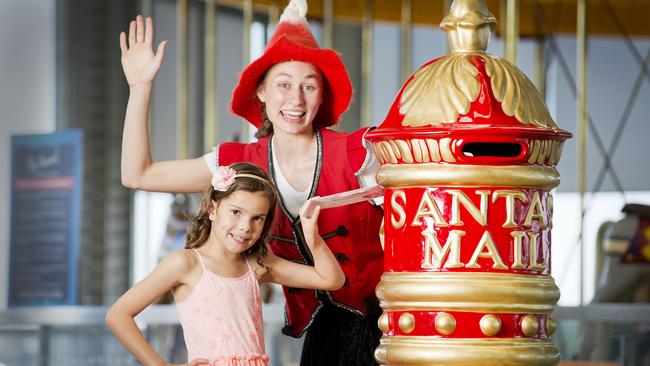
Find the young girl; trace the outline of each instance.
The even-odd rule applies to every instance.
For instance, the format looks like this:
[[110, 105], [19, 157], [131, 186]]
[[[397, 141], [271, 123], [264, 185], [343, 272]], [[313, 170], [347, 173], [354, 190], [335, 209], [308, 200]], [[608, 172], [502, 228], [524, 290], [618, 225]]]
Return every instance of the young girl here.
[[275, 190], [262, 170], [248, 163], [238, 163], [227, 167], [219, 167], [214, 176], [211, 187], [204, 197], [199, 211], [188, 231], [186, 249], [170, 254], [144, 279], [126, 292], [110, 309], [106, 318], [108, 326], [123, 345], [144, 365], [168, 365], [147, 342], [134, 321], [134, 317], [168, 290], [172, 290], [183, 329], [190, 365], [266, 366], [269, 358], [264, 354], [264, 338], [262, 328], [262, 312], [258, 282], [274, 282], [294, 288], [307, 288], [334, 291], [344, 284], [344, 275], [337, 261], [318, 233], [317, 221], [319, 214], [318, 207], [308, 219], [301, 211], [302, 228], [314, 262], [314, 266], [304, 265], [280, 258], [267, 252], [266, 244], [273, 219], [276, 200]]

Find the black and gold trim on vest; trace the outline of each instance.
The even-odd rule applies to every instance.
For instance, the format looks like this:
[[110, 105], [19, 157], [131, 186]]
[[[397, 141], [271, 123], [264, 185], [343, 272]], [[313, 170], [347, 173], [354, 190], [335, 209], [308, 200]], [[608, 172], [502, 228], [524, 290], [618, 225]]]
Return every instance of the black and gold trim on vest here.
[[[282, 196], [280, 194], [278, 198], [278, 203], [285, 217], [290, 223], [293, 238], [288, 237], [270, 236], [270, 240], [272, 240], [295, 246], [299, 254], [304, 259], [290, 259], [294, 262], [312, 266], [314, 265], [313, 257], [304, 237], [301, 227], [300, 217], [293, 217], [289, 212]], [[313, 296], [318, 300], [319, 304], [313, 312], [309, 322], [300, 334], [293, 334], [288, 325], [287, 313], [285, 308], [285, 326], [282, 330], [282, 333], [293, 337], [299, 337], [309, 329], [315, 318], [322, 308], [326, 305], [332, 305], [362, 316], [364, 312], [333, 300], [331, 294], [327, 291], [292, 288], [286, 288], [289, 293], [295, 294], [305, 291], [313, 291]], [[310, 191], [308, 198], [313, 198], [316, 194], [320, 180], [323, 163], [323, 139], [321, 130], [317, 129], [315, 133], [317, 140], [317, 159]], [[277, 181], [275, 171], [273, 164], [273, 143], [271, 139], [268, 145], [268, 168], [269, 176], [273, 184], [277, 187]], [[346, 237], [349, 233], [349, 229], [343, 225], [339, 225], [335, 230], [320, 235], [324, 241], [339, 236]], [[342, 264], [349, 261], [348, 257], [342, 253], [338, 253], [337, 260]]]
[[[271, 239], [293, 244], [304, 259], [302, 263], [309, 265], [313, 265], [312, 256], [302, 236], [297, 233], [301, 233], [299, 216], [294, 218], [288, 210], [282, 194], [278, 194], [278, 202], [281, 209], [291, 225], [294, 238], [282, 238], [271, 236]], [[323, 150], [322, 135], [319, 129], [315, 133], [317, 141], [317, 159], [310, 191], [309, 198], [313, 197], [318, 187], [318, 183], [321, 175]], [[278, 186], [275, 172], [275, 168], [273, 164], [273, 145], [272, 136], [268, 144], [268, 168], [269, 176], [274, 186]]]
[[[314, 171], [313, 178], [311, 185], [311, 189], [309, 194], [308, 199], [314, 197], [317, 190], [321, 174], [323, 153], [323, 148], [322, 135], [320, 130], [316, 130], [315, 133], [317, 140], [317, 159]], [[277, 187], [277, 181], [273, 164], [273, 137], [270, 138], [268, 145], [268, 172], [273, 184]], [[278, 194], [278, 198], [279, 204], [283, 212], [294, 227], [299, 220], [299, 217], [295, 217], [291, 215], [288, 210], [281, 194]]]

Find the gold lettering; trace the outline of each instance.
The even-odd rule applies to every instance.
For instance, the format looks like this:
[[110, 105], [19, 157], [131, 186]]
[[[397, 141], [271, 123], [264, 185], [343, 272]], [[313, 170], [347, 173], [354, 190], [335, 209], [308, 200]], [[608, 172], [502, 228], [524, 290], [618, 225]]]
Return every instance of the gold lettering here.
[[532, 199], [525, 219], [524, 226], [528, 227], [532, 227], [532, 219], [538, 219], [542, 228], [544, 228], [547, 226], [546, 217], [543, 211], [540, 197], [539, 192], [535, 192]]
[[540, 242], [539, 237], [539, 233], [535, 232], [528, 232], [529, 242], [529, 253], [530, 261], [528, 269], [531, 270], [537, 270], [541, 271], [548, 267], [548, 258], [543, 258], [543, 262], [541, 263], [538, 262], [538, 251]]
[[451, 225], [456, 226], [463, 226], [464, 224], [460, 217], [460, 205], [464, 206], [474, 219], [482, 226], [487, 226], [488, 201], [488, 196], [490, 192], [489, 190], [476, 190], [475, 193], [481, 197], [480, 206], [480, 211], [463, 191], [457, 190], [450, 190], [448, 191], [452, 196], [452, 214]]
[[[494, 243], [493, 239], [491, 235], [488, 231], [485, 231], [470, 260], [465, 267], [468, 268], [482, 268], [477, 262], [479, 257], [484, 258], [491, 258], [494, 263], [492, 268], [497, 269], [509, 269], [503, 262]], [[485, 248], [488, 251], [484, 251]]]
[[495, 203], [500, 197], [505, 197], [506, 202], [506, 220], [502, 227], [505, 228], [513, 228], [517, 226], [514, 220], [515, 206], [515, 201], [518, 199], [523, 202], [526, 202], [526, 197], [524, 193], [520, 191], [510, 190], [498, 190], [493, 193], [492, 199], [492, 203]]
[[[391, 216], [391, 223], [394, 229], [400, 229], [404, 224], [406, 219], [406, 215], [404, 207], [397, 202], [397, 198], [400, 198], [406, 206], [406, 198], [405, 191], [397, 190], [392, 193], [391, 199], [391, 206], [393, 213]], [[398, 218], [395, 217], [394, 213], [397, 213]]]
[[513, 251], [514, 261], [511, 267], [513, 269], [524, 269], [525, 267], [522, 261], [522, 240], [524, 236], [524, 231], [513, 231], [509, 234], [514, 238], [513, 245]]
[[461, 237], [467, 233], [461, 230], [452, 230], [450, 231], [444, 247], [441, 246], [434, 232], [426, 229], [422, 234], [425, 240], [424, 243], [424, 262], [421, 267], [424, 269], [453, 268], [463, 267], [465, 265], [460, 260], [460, 251]]
[[412, 222], [412, 226], [421, 226], [421, 223], [419, 222], [419, 218], [429, 216], [434, 219], [435, 226], [442, 227], [450, 226], [444, 219], [433, 198], [431, 195], [429, 190], [425, 190], [423, 194], [416, 214]]

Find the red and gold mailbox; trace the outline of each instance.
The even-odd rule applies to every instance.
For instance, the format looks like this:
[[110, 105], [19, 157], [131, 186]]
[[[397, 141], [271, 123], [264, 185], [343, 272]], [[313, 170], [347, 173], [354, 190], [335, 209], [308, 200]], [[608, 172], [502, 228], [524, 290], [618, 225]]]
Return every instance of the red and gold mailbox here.
[[528, 365], [556, 365], [560, 359], [551, 337], [556, 325], [550, 315], [560, 295], [551, 273], [551, 237], [553, 202], [550, 190], [559, 184], [558, 164], [564, 141], [572, 135], [557, 127], [536, 88], [522, 72], [507, 61], [485, 53], [490, 32], [497, 23], [483, 1], [475, 0], [455, 1], [440, 26], [449, 34], [451, 53], [428, 63], [414, 73], [401, 89], [384, 122], [367, 136], [381, 165], [377, 175], [378, 182], [385, 188], [385, 271], [376, 290], [384, 311], [379, 321], [383, 336], [374, 356], [383, 365]]

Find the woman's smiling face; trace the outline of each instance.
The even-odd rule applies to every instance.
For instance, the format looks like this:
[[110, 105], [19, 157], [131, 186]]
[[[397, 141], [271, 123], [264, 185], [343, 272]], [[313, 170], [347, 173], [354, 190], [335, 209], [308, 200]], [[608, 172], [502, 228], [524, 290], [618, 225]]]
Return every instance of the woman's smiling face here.
[[274, 133], [300, 134], [313, 133], [313, 121], [319, 110], [323, 96], [323, 76], [316, 66], [310, 63], [295, 61], [290, 61], [277, 64], [270, 68], [258, 89], [257, 96], [265, 106], [267, 116], [273, 125]]

